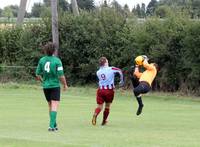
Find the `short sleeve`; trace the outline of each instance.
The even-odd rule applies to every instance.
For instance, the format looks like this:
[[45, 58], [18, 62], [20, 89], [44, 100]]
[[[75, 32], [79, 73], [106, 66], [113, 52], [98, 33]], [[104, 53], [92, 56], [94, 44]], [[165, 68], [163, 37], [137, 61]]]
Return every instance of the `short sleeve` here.
[[112, 71], [115, 73], [121, 73], [121, 69], [115, 67], [111, 67]]
[[57, 63], [57, 70], [58, 76], [63, 76], [64, 75], [63, 66], [61, 60], [59, 59]]

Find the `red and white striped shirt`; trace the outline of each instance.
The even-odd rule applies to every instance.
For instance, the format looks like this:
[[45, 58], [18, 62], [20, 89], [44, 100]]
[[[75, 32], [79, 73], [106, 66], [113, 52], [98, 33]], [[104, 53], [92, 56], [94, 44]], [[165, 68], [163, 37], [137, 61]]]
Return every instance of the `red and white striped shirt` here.
[[114, 83], [115, 73], [119, 73], [120, 75], [120, 79], [123, 83], [123, 76], [122, 72], [119, 68], [106, 66], [102, 66], [97, 72], [97, 76], [99, 80], [99, 88], [102, 89], [114, 89], [115, 87]]

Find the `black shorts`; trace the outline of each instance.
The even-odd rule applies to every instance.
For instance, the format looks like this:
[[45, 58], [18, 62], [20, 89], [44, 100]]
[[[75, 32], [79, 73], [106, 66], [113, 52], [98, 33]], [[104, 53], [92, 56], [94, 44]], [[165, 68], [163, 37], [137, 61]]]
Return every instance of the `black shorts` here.
[[147, 82], [141, 81], [137, 87], [135, 87], [133, 91], [136, 97], [140, 95], [140, 94], [144, 94], [150, 91], [151, 89], [151, 87]]
[[46, 99], [48, 102], [52, 100], [59, 101], [60, 101], [60, 87], [55, 87], [57, 88], [45, 88], [43, 89], [45, 97], [46, 97]]

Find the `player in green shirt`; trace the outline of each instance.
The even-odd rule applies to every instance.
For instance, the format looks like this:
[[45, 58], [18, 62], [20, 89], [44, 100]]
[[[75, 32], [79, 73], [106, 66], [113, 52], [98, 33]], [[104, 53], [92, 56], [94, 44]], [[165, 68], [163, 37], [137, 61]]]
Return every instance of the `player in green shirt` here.
[[36, 71], [36, 79], [42, 82], [42, 83], [44, 94], [48, 103], [49, 109], [50, 122], [49, 125], [49, 131], [53, 131], [58, 130], [56, 121], [57, 111], [60, 99], [60, 80], [63, 85], [63, 89], [64, 91], [68, 88], [64, 74], [63, 69], [62, 63], [60, 59], [59, 58], [54, 56], [55, 49], [55, 45], [52, 42], [48, 42], [43, 48], [45, 52], [46, 56], [42, 57], [39, 61]]

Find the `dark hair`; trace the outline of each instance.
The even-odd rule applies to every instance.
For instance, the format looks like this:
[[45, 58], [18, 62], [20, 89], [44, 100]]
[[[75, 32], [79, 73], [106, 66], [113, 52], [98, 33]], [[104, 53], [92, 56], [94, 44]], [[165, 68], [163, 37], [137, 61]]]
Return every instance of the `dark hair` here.
[[104, 66], [105, 62], [106, 64], [107, 58], [105, 57], [101, 57], [99, 60], [99, 66]]
[[49, 55], [47, 56], [52, 56], [54, 54], [55, 50], [55, 44], [51, 42], [49, 42], [45, 44], [42, 48], [44, 50], [45, 54]]

